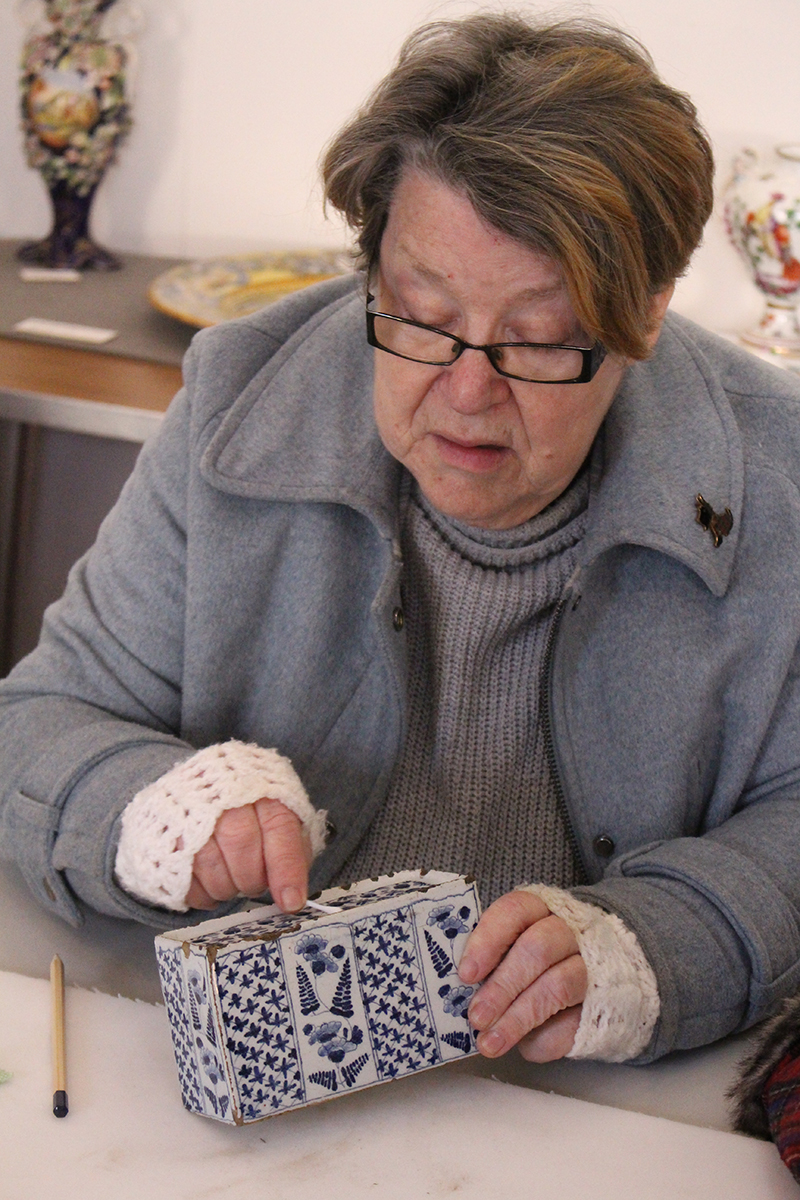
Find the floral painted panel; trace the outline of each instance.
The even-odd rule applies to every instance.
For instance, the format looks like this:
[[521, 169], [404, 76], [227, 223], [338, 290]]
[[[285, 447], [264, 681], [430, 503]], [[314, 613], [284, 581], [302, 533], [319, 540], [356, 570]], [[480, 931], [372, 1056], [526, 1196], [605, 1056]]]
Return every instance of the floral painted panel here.
[[466, 942], [480, 915], [474, 888], [469, 887], [442, 900], [420, 901], [414, 905], [415, 930], [421, 956], [427, 965], [426, 978], [433, 1022], [437, 1030], [441, 1059], [445, 1062], [475, 1051], [474, 1035], [467, 1022], [467, 1008], [478, 987], [461, 983], [457, 970]]
[[188, 1002], [184, 993], [182, 967], [182, 948], [168, 949], [157, 944], [157, 958], [162, 988], [169, 1020], [174, 1051], [184, 1106], [191, 1111], [202, 1111], [201, 1086], [194, 1050], [194, 1040], [192, 1036]]
[[231, 1093], [226, 1072], [227, 1065], [222, 1033], [215, 1001], [213, 983], [208, 969], [209, 965], [206, 956], [195, 952], [183, 961], [184, 991], [188, 1000], [188, 1010], [194, 1055], [199, 1078], [201, 1107], [198, 1111], [221, 1120], [231, 1120]]
[[308, 1103], [334, 1094], [380, 1081], [368, 1035], [368, 1021], [358, 977], [356, 953], [354, 948], [352, 926], [344, 922], [332, 922], [320, 929], [281, 939], [280, 943], [286, 979], [298, 1030]]

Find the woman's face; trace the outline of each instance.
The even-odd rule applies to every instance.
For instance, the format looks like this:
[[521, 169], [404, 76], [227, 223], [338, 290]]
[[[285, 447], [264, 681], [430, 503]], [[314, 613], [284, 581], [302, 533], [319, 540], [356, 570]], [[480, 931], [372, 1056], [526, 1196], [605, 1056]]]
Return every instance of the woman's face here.
[[[468, 350], [450, 367], [418, 365], [376, 349], [374, 399], [377, 426], [387, 450], [413, 474], [429, 501], [443, 513], [482, 528], [507, 529], [528, 520], [561, 494], [580, 469], [623, 377], [624, 363], [610, 354], [590, 383], [561, 385], [520, 382], [497, 375], [484, 353]], [[484, 223], [464, 196], [423, 172], [408, 170], [397, 187], [381, 246], [379, 269], [373, 282], [376, 309], [440, 328], [474, 344], [523, 341], [590, 346], [591, 340], [574, 317], [559, 265]]]

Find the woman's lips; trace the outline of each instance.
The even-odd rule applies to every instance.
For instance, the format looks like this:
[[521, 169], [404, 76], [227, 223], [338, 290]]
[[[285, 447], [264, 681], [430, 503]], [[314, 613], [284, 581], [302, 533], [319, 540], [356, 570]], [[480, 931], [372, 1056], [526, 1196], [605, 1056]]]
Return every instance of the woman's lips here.
[[432, 434], [433, 438], [440, 456], [445, 463], [458, 468], [476, 472], [487, 472], [495, 469], [510, 452], [508, 447], [495, 444], [481, 444], [471, 445], [452, 440], [442, 435]]

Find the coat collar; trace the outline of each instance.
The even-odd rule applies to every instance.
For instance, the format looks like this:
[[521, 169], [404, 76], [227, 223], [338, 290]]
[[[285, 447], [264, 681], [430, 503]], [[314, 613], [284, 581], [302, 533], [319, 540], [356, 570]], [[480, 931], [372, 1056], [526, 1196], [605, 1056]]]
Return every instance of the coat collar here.
[[[650, 547], [681, 561], [702, 579], [713, 594], [722, 595], [728, 586], [740, 530], [743, 486], [742, 446], [727, 396], [692, 337], [690, 324], [670, 315], [666, 321], [653, 359], [630, 368], [605, 422], [598, 487], [593, 488], [582, 558], [584, 566], [613, 545], [632, 544]], [[372, 417], [372, 351], [365, 342], [362, 296], [348, 295], [325, 307], [297, 330], [262, 368], [228, 410], [202, 457], [201, 472], [208, 482], [223, 491], [255, 499], [328, 502], [347, 505], [369, 516], [385, 538], [397, 536], [399, 467], [382, 445]], [[695, 498], [700, 492], [718, 513], [730, 507], [734, 522], [731, 534], [716, 548], [710, 534], [696, 523]]]
[[201, 459], [201, 471], [206, 480], [221, 490], [256, 499], [327, 502], [347, 505], [369, 516], [384, 537], [394, 538], [397, 534], [400, 467], [384, 448], [377, 431], [372, 412], [373, 352], [366, 342], [363, 296], [358, 292], [328, 305], [303, 324], [262, 368], [229, 409]]
[[[630, 368], [605, 420], [600, 483], [591, 494], [587, 534], [581, 551], [584, 565], [613, 545], [634, 544], [652, 548], [679, 560], [696, 573], [714, 595], [723, 596], [729, 584], [741, 527], [744, 471], [741, 439], [727, 395], [692, 334], [692, 324], [671, 314], [666, 320], [653, 358]], [[696, 519], [698, 493], [721, 515], [727, 506], [733, 515], [733, 529], [718, 547]]]

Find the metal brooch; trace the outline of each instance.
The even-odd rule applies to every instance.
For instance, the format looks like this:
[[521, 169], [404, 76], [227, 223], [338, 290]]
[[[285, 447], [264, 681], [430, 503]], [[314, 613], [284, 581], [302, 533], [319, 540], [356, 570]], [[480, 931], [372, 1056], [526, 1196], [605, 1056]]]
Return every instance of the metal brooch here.
[[697, 494], [695, 501], [697, 523], [710, 533], [715, 549], [720, 546], [724, 538], [730, 534], [733, 526], [733, 516], [730, 508], [726, 507], [722, 513], [717, 513], [701, 494]]

